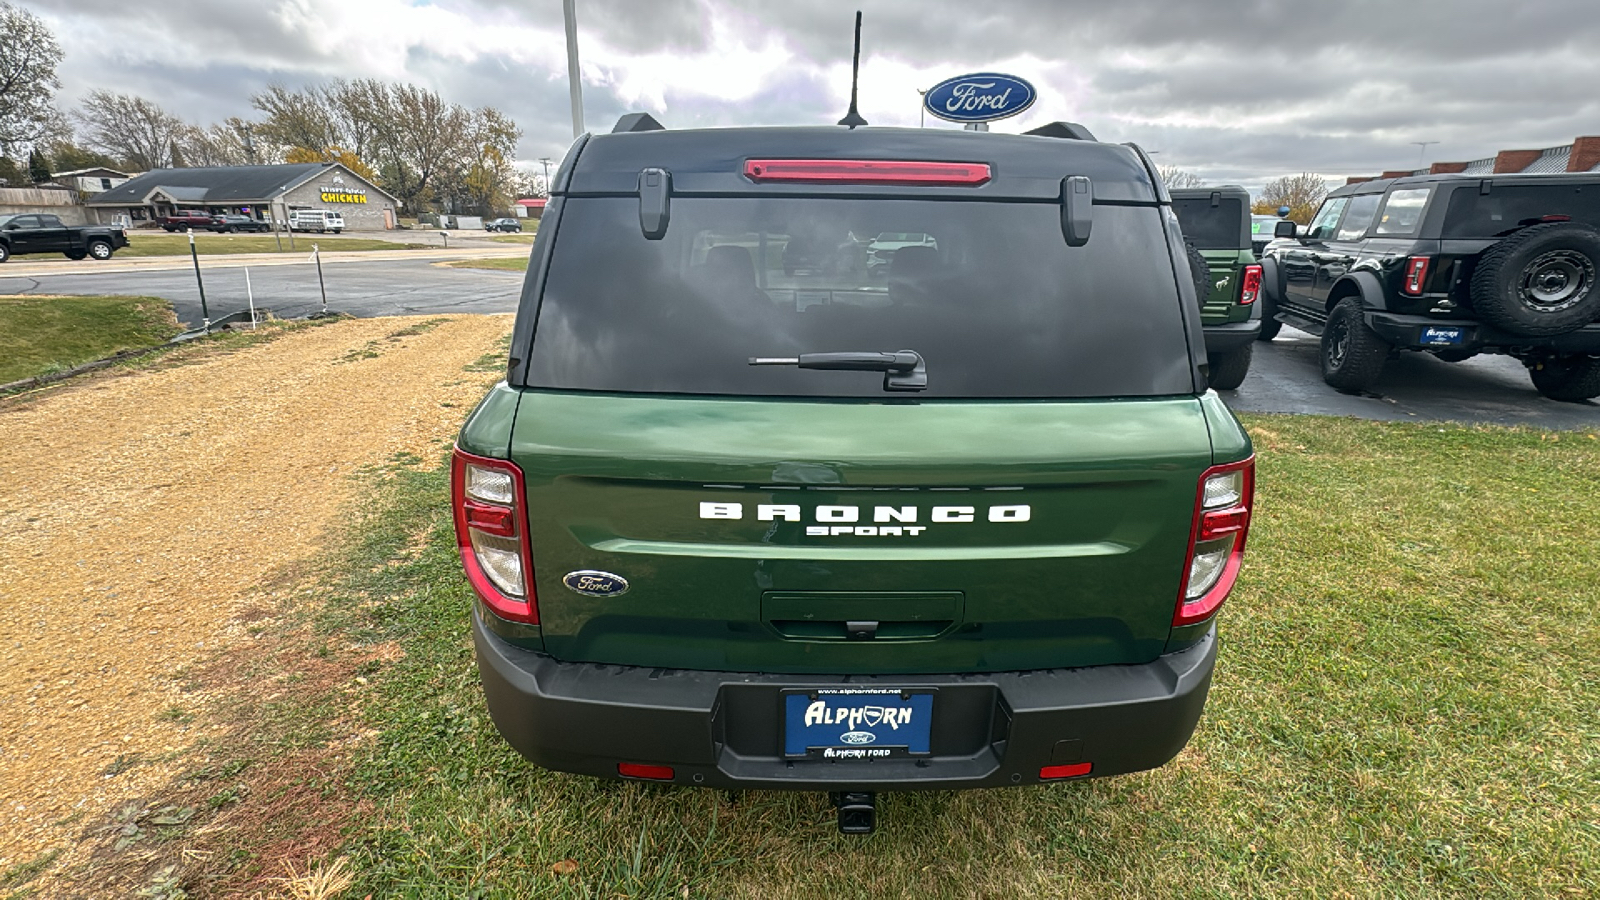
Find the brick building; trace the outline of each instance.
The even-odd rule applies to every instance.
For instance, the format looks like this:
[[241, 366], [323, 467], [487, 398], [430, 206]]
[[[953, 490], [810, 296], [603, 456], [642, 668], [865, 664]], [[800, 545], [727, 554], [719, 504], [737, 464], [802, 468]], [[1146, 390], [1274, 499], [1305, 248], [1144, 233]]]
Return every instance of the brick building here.
[[1494, 156], [1463, 162], [1437, 162], [1424, 169], [1386, 171], [1377, 176], [1351, 177], [1345, 183], [1350, 184], [1373, 180], [1425, 174], [1542, 174], [1600, 172], [1600, 136], [1577, 137], [1571, 144], [1539, 149], [1502, 150]]

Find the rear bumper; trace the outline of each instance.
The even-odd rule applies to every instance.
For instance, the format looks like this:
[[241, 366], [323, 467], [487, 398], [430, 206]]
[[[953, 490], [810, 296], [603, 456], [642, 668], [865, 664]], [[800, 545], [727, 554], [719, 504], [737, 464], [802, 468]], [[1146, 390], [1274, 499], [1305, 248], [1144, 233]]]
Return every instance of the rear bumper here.
[[1246, 321], [1202, 326], [1206, 350], [1210, 353], [1231, 351], [1252, 343], [1257, 339], [1261, 329], [1260, 304], [1255, 303], [1250, 312], [1250, 318]]
[[[1204, 707], [1218, 647], [1214, 628], [1196, 645], [1146, 664], [970, 675], [808, 676], [673, 670], [563, 662], [511, 645], [488, 630], [475, 609], [472, 629], [478, 664], [492, 718], [504, 738], [528, 760], [549, 769], [615, 779], [620, 762], [671, 766], [675, 783], [730, 789], [848, 790], [965, 789], [1039, 783], [1040, 767], [1085, 762], [1092, 764], [1091, 778], [1155, 768], [1172, 759], [1188, 742]], [[784, 760], [780, 746], [780, 693], [784, 688], [846, 685], [854, 687], [936, 687], [931, 758], [858, 761]]]
[[[1442, 319], [1428, 316], [1399, 314], [1383, 311], [1368, 311], [1366, 316], [1369, 326], [1392, 345], [1404, 349], [1489, 351], [1511, 349], [1544, 349], [1557, 353], [1577, 353], [1600, 354], [1600, 323], [1591, 324], [1576, 331], [1550, 337], [1530, 337], [1515, 335], [1471, 319]], [[1425, 340], [1424, 331], [1428, 328], [1462, 328], [1463, 338], [1461, 343], [1440, 344]]]

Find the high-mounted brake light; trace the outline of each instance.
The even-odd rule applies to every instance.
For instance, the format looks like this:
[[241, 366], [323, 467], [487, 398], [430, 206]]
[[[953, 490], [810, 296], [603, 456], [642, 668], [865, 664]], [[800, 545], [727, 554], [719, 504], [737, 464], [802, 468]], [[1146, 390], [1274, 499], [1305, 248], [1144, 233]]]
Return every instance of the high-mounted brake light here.
[[751, 159], [745, 162], [744, 175], [758, 183], [781, 182], [851, 184], [886, 184], [936, 186], [979, 186], [991, 180], [991, 167], [984, 163], [864, 160]]
[[1176, 627], [1202, 621], [1214, 614], [1229, 594], [1237, 578], [1245, 546], [1253, 506], [1254, 462], [1252, 457], [1243, 461], [1212, 467], [1203, 474], [1200, 480], [1183, 581], [1173, 622]]
[[1406, 295], [1419, 296], [1423, 293], [1423, 285], [1429, 268], [1430, 258], [1426, 256], [1413, 256], [1408, 259], [1405, 267], [1402, 290]]
[[1254, 303], [1259, 295], [1263, 278], [1263, 267], [1258, 264], [1252, 264], [1245, 267], [1241, 283], [1239, 303], [1244, 306]]
[[452, 458], [452, 502], [458, 545], [469, 582], [480, 599], [500, 618], [532, 624], [539, 622], [537, 600], [532, 585], [531, 549], [522, 506], [525, 495], [521, 470], [512, 462], [476, 456], [456, 448]]

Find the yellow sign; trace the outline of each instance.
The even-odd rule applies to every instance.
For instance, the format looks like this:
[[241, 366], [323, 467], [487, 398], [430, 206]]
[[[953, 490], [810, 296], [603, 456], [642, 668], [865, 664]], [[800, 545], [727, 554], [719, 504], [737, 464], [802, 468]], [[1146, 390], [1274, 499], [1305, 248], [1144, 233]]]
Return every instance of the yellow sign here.
[[358, 188], [324, 188], [320, 190], [321, 202], [326, 203], [364, 204], [368, 202], [364, 189]]

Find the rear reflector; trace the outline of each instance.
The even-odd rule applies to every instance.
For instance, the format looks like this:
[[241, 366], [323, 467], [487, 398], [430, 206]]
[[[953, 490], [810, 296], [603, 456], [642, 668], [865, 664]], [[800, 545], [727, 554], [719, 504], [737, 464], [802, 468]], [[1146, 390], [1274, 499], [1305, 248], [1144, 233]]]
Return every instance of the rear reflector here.
[[626, 777], [656, 780], [672, 780], [674, 776], [674, 768], [667, 766], [632, 763], [619, 763], [617, 767], [619, 775]]
[[521, 469], [509, 461], [476, 456], [456, 448], [452, 458], [452, 502], [459, 550], [467, 577], [477, 596], [497, 616], [511, 621], [538, 624], [537, 600], [532, 587], [531, 549], [523, 506], [525, 496]]
[[989, 164], [942, 162], [858, 160], [804, 160], [754, 159], [745, 162], [744, 175], [757, 183], [783, 182], [851, 184], [883, 184], [937, 186], [979, 186], [991, 180], [991, 170]]
[[1081, 776], [1089, 774], [1092, 768], [1092, 764], [1088, 762], [1080, 762], [1071, 764], [1048, 766], [1040, 768], [1039, 777], [1044, 780], [1056, 779]]
[[1263, 276], [1263, 267], [1258, 264], [1252, 264], [1245, 267], [1241, 284], [1239, 303], [1243, 305], [1252, 304], [1258, 298], [1261, 287]]

